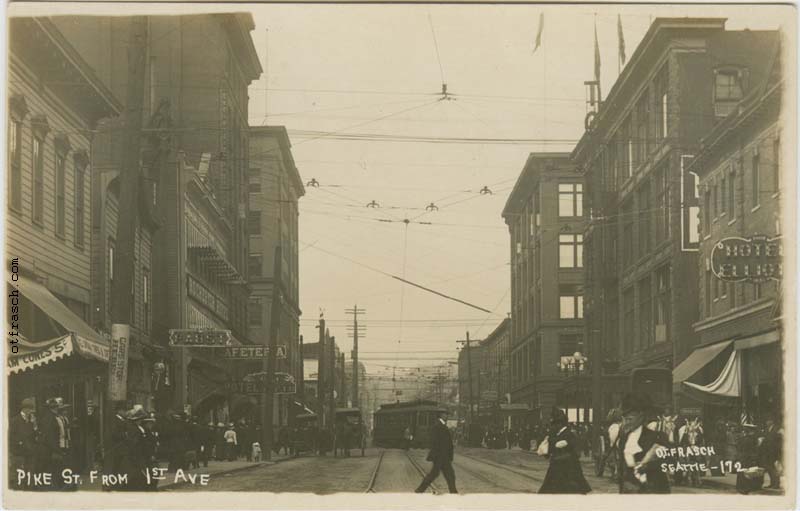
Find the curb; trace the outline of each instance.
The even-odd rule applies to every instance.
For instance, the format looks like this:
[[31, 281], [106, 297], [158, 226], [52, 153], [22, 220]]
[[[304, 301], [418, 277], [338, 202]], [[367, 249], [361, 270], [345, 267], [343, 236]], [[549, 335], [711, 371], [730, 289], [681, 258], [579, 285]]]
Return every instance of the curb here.
[[[214, 472], [208, 475], [212, 476], [225, 475], [231, 474], [259, 467], [273, 465], [294, 459], [294, 457], [288, 457], [273, 461], [264, 461], [240, 467]], [[168, 489], [173, 489], [192, 484], [188, 481], [181, 481], [158, 486], [157, 491], [160, 491]]]

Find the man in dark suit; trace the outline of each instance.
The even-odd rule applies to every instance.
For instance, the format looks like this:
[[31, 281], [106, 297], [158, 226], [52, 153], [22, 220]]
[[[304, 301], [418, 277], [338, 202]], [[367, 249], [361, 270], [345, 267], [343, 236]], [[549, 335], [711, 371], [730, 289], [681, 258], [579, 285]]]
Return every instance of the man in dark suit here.
[[424, 478], [420, 485], [415, 491], [417, 493], [423, 493], [438, 476], [441, 471], [447, 482], [450, 493], [457, 493], [455, 479], [455, 473], [452, 465], [454, 450], [452, 437], [451, 433], [446, 424], [447, 413], [442, 411], [432, 427], [431, 434], [431, 447], [427, 459], [433, 463], [431, 470]]
[[16, 484], [17, 476], [16, 470], [19, 469], [30, 472], [36, 471], [34, 464], [37, 447], [36, 443], [38, 430], [34, 414], [35, 404], [33, 398], [26, 398], [21, 401], [20, 413], [10, 418], [8, 431], [9, 439], [9, 475], [11, 479], [13, 488], [19, 488]]

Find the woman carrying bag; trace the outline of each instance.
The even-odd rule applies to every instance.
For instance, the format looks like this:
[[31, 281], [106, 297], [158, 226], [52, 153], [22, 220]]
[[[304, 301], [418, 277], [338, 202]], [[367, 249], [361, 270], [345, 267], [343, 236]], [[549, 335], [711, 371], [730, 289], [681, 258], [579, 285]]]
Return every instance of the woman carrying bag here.
[[570, 431], [565, 413], [558, 408], [554, 408], [551, 414], [551, 427], [549, 433], [542, 441], [537, 450], [538, 454], [548, 457], [550, 462], [544, 481], [538, 492], [542, 494], [585, 494], [591, 492], [591, 488], [583, 475], [580, 463], [576, 436]]

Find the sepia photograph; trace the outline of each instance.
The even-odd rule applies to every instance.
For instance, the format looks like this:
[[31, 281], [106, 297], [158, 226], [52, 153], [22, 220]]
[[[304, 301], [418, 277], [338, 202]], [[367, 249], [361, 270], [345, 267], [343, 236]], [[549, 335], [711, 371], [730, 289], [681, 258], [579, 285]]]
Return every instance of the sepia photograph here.
[[458, 3], [303, 3], [13, 2], [6, 9], [4, 239], [6, 260], [3, 502], [8, 509], [534, 509], [539, 508], [796, 509], [796, 380], [797, 10], [794, 4]]

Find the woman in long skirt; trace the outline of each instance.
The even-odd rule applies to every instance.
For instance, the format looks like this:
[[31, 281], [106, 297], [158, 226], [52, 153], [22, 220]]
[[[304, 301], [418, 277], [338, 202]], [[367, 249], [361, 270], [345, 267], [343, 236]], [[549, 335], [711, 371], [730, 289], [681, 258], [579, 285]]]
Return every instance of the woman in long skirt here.
[[577, 437], [569, 430], [567, 418], [562, 410], [554, 408], [551, 415], [551, 426], [547, 441], [547, 456], [550, 462], [544, 481], [538, 493], [586, 494], [592, 490], [583, 475], [579, 459]]

